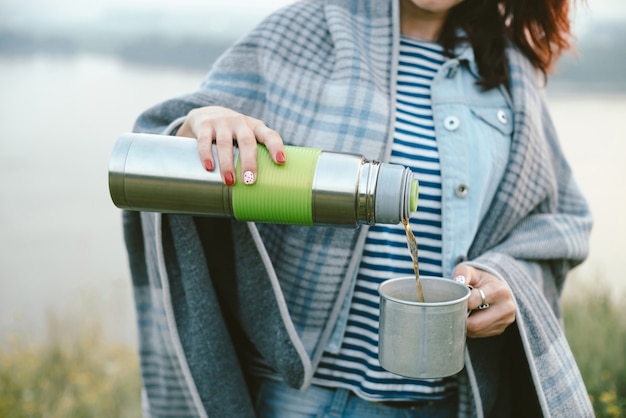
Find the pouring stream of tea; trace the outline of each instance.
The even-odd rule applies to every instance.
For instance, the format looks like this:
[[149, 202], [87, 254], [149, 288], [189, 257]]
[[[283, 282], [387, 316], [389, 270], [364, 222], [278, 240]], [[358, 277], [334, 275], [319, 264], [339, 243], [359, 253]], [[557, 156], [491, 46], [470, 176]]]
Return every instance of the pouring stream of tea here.
[[407, 244], [413, 263], [416, 280], [417, 294], [417, 302], [424, 302], [423, 288], [421, 282], [419, 275], [418, 252], [418, 246], [415, 237], [410, 228], [409, 221], [405, 219], [402, 222], [405, 228], [407, 239]]

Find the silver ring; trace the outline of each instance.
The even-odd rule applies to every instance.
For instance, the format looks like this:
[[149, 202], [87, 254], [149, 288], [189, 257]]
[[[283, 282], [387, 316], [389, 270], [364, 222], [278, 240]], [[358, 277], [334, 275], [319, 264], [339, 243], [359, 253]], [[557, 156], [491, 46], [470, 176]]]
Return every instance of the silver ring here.
[[482, 289], [478, 288], [475, 289], [479, 292], [479, 293], [481, 297], [482, 301], [481, 300], [481, 305], [476, 308], [478, 310], [482, 310], [486, 309], [490, 306], [489, 303], [487, 303], [485, 294], [484, 293]]

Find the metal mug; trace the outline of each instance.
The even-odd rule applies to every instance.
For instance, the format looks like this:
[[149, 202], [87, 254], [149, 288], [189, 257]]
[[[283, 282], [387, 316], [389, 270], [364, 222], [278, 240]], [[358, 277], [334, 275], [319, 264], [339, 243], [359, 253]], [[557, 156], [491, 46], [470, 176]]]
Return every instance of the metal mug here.
[[470, 290], [467, 286], [448, 279], [429, 277], [421, 278], [425, 302], [417, 302], [416, 280], [414, 276], [389, 279], [379, 286], [380, 300], [379, 357], [382, 368], [399, 375], [414, 378], [440, 378], [453, 375], [461, 371], [464, 365], [464, 356], [466, 337], [467, 306]]

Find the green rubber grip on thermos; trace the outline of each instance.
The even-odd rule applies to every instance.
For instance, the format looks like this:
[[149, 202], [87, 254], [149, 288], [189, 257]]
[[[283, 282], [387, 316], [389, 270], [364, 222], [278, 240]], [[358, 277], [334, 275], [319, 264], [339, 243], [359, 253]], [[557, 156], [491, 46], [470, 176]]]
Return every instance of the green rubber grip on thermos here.
[[256, 182], [250, 186], [243, 183], [239, 157], [236, 164], [237, 180], [232, 190], [232, 202], [234, 218], [240, 221], [249, 221], [275, 223], [286, 223], [296, 225], [313, 225], [312, 201], [313, 179], [321, 149], [285, 146], [286, 162], [282, 164], [277, 164], [273, 162], [268, 151], [263, 145], [259, 145], [258, 149]]

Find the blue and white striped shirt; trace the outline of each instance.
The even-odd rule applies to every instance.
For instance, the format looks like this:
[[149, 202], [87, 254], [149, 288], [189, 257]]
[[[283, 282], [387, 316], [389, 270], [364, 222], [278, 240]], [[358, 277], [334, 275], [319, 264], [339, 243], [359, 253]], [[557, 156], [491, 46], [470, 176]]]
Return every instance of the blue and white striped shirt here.
[[[348, 388], [361, 397], [373, 401], [419, 399], [434, 399], [444, 397], [456, 388], [454, 379], [419, 380], [406, 378], [386, 371], [379, 365], [378, 356], [379, 284], [389, 278], [414, 274], [412, 261], [408, 252], [404, 227], [400, 224], [395, 226], [375, 225], [369, 230], [351, 304], [346, 331], [340, 350], [337, 355], [325, 353], [319, 365], [313, 383], [324, 386]], [[441, 180], [440, 165], [431, 105], [430, 87], [436, 73], [445, 60], [441, 46], [435, 43], [402, 36], [401, 40], [397, 84], [397, 102], [394, 139], [390, 162], [410, 167], [419, 181], [419, 203], [417, 212], [412, 215], [410, 223], [419, 245], [420, 276], [442, 276]]]

